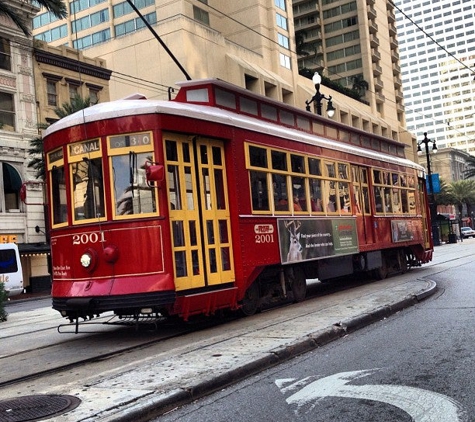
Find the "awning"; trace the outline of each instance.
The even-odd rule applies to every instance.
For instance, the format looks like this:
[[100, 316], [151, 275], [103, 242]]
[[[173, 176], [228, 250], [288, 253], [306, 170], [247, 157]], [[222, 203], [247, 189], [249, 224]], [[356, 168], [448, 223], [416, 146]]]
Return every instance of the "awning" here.
[[7, 163], [3, 163], [3, 173], [4, 187], [6, 192], [11, 193], [20, 191], [22, 185], [22, 181], [20, 176], [18, 172], [14, 167]]
[[49, 245], [45, 243], [22, 243], [18, 244], [18, 246], [19, 251], [20, 255], [35, 254], [50, 254], [50, 249], [51, 251], [50, 245]]

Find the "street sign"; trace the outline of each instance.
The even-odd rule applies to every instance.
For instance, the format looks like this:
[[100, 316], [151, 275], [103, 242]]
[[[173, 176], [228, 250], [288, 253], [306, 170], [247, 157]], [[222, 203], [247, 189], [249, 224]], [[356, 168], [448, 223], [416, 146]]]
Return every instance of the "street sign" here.
[[[436, 194], [440, 193], [441, 188], [440, 185], [439, 173], [434, 173], [436, 174], [432, 174], [426, 178], [426, 185], [428, 194], [432, 193]], [[432, 180], [433, 192], [431, 191], [429, 178]]]

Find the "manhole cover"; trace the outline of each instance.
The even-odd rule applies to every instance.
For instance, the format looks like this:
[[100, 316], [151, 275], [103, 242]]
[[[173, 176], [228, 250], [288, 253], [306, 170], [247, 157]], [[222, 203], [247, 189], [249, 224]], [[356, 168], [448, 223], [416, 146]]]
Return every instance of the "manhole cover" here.
[[0, 422], [16, 422], [37, 421], [49, 417], [60, 415], [75, 408], [80, 404], [81, 400], [75, 396], [63, 395], [32, 395], [28, 396], [24, 396], [12, 399], [0, 400]]

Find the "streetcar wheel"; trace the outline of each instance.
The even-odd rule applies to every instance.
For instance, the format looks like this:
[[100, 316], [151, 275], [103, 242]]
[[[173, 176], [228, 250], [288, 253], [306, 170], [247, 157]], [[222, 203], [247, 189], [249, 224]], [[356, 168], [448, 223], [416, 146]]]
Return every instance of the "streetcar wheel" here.
[[399, 264], [399, 268], [401, 272], [403, 274], [407, 272], [408, 268], [408, 264], [405, 252], [404, 250], [399, 250], [398, 258]]
[[243, 299], [241, 308], [240, 309], [242, 313], [246, 316], [250, 316], [255, 314], [258, 310], [260, 306], [260, 294], [259, 287], [258, 283], [253, 283], [247, 290]]
[[385, 259], [383, 259], [383, 261], [382, 266], [377, 268], [373, 270], [373, 275], [376, 280], [381, 280], [385, 279], [388, 275], [389, 270], [388, 269]]
[[293, 268], [293, 278], [291, 281], [291, 288], [294, 302], [300, 302], [304, 300], [306, 296], [307, 285], [305, 275], [303, 271], [299, 269]]

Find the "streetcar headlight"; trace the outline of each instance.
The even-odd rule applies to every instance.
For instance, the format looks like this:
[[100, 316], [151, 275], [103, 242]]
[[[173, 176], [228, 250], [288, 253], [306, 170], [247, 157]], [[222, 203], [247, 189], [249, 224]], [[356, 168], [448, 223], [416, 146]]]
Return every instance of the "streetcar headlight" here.
[[84, 268], [88, 268], [91, 266], [92, 260], [92, 256], [88, 253], [83, 253], [80, 259], [81, 264]]

